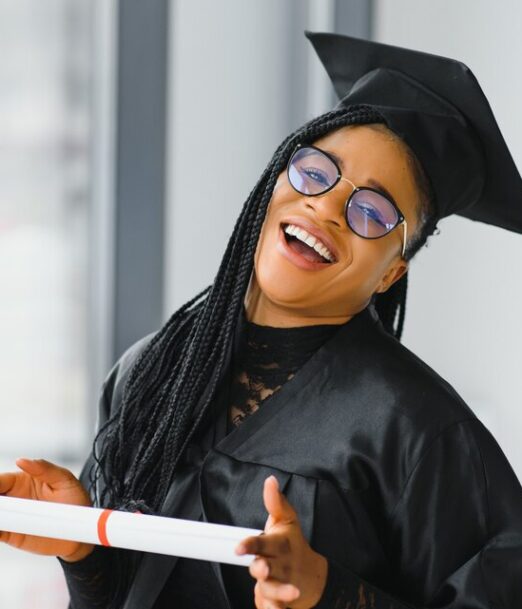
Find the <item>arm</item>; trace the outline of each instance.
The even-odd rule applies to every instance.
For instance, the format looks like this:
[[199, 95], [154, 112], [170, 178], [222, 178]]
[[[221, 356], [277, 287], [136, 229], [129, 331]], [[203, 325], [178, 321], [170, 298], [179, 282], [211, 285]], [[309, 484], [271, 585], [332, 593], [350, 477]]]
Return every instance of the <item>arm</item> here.
[[[112, 549], [101, 546], [95, 546], [93, 551], [85, 557], [75, 561], [67, 561], [57, 556], [57, 558], [63, 570], [70, 597], [70, 603], [68, 609], [103, 609], [107, 607], [113, 592], [109, 575], [111, 569]], [[113, 389], [119, 367], [117, 363], [109, 374], [103, 385], [99, 402], [96, 429], [97, 431], [109, 416]], [[89, 488], [88, 473], [94, 458], [91, 451], [80, 473], [80, 480], [85, 488]], [[94, 502], [93, 494], [91, 489], [91, 498]]]
[[386, 592], [373, 586], [336, 561], [328, 560], [327, 578], [321, 599], [314, 609], [336, 609], [348, 607], [366, 607], [373, 609], [433, 608], [442, 609], [511, 609], [522, 606], [522, 487], [497, 442], [479, 419], [470, 419], [452, 425], [444, 430], [427, 449], [411, 473], [392, 516], [388, 546], [392, 573], [393, 590]]
[[255, 609], [275, 608], [305, 609], [405, 609], [413, 607], [370, 584], [336, 561], [330, 560], [312, 549], [303, 534], [297, 512], [279, 489], [279, 484], [275, 476], [270, 476], [264, 481], [263, 498], [268, 515], [263, 534], [244, 538], [235, 549], [236, 554], [257, 554], [256, 558], [249, 565], [250, 574], [258, 580], [254, 588]]
[[[63, 569], [70, 596], [70, 603], [68, 609], [106, 609], [115, 592], [114, 585], [116, 580], [113, 576], [116, 565], [116, 553], [123, 550], [101, 546], [95, 546], [93, 551], [86, 556], [74, 561], [57, 558]], [[104, 382], [99, 400], [96, 427], [96, 432], [105, 423], [117, 408], [121, 390], [134, 361], [145, 347], [152, 335], [148, 335], [129, 348], [113, 367]], [[94, 461], [91, 451], [82, 469], [79, 477], [85, 489], [89, 489], [93, 505], [95, 500], [93, 489], [89, 488], [89, 472]]]
[[87, 557], [75, 562], [69, 562], [57, 557], [63, 569], [66, 582], [70, 597], [70, 603], [67, 609], [107, 609], [113, 593], [110, 577], [108, 577], [112, 567], [112, 549], [101, 546], [95, 546], [94, 550]]
[[421, 609], [396, 598], [372, 585], [336, 561], [327, 558], [328, 568], [325, 586], [319, 603], [315, 605], [310, 609], [350, 609], [354, 608], [369, 609]]

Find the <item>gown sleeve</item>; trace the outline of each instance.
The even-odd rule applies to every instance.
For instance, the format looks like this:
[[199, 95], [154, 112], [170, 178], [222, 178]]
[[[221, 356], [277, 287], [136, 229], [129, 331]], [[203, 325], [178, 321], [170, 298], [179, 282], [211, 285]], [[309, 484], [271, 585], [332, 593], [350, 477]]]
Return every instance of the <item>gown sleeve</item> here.
[[[112, 548], [101, 546], [95, 546], [93, 552], [83, 559], [76, 562], [70, 562], [57, 558], [63, 570], [70, 598], [68, 609], [101, 609], [107, 607], [112, 594], [111, 583], [109, 575], [111, 568]], [[108, 419], [114, 378], [119, 367], [115, 366], [104, 383], [102, 388], [98, 411], [97, 430]], [[89, 488], [88, 479], [88, 473], [93, 460], [91, 451], [80, 473], [80, 480], [85, 488]]]
[[111, 548], [96, 545], [94, 551], [85, 558], [79, 561], [71, 563], [58, 559], [63, 568], [70, 599], [68, 609], [106, 609], [112, 597], [112, 591], [108, 575], [111, 568]]
[[[68, 562], [56, 557], [63, 570], [70, 598], [68, 609], [106, 609], [114, 593], [115, 580], [111, 575], [115, 567], [115, 553], [122, 550], [96, 545], [92, 553], [77, 562]], [[131, 368], [133, 362], [153, 335], [151, 334], [141, 339], [127, 350], [112, 368], [102, 386], [98, 407], [96, 426], [96, 432], [108, 420], [113, 410], [117, 405], [119, 391], [116, 387], [123, 387], [126, 379], [126, 375]], [[79, 478], [85, 488], [90, 490], [91, 498], [94, 502], [93, 490], [89, 488], [89, 472], [93, 462], [93, 455], [91, 450], [82, 468]]]
[[339, 609], [363, 607], [367, 609], [512, 609], [522, 606], [522, 487], [505, 455], [492, 435], [477, 417], [457, 422], [444, 429], [427, 447], [411, 472], [391, 516], [387, 548], [391, 572], [389, 590], [383, 591], [336, 561], [328, 559], [327, 581], [320, 601], [313, 609]]

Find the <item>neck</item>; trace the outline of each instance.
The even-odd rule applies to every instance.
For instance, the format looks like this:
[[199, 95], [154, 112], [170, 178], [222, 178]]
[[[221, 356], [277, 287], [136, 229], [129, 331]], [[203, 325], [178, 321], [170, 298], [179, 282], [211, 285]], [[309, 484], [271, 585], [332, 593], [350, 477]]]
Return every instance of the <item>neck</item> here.
[[287, 306], [271, 301], [261, 290], [255, 278], [255, 273], [253, 271], [244, 300], [247, 321], [260, 325], [285, 328], [300, 326], [307, 326], [323, 324], [343, 324], [350, 320], [354, 315], [336, 315], [314, 310], [303, 303], [299, 306]]

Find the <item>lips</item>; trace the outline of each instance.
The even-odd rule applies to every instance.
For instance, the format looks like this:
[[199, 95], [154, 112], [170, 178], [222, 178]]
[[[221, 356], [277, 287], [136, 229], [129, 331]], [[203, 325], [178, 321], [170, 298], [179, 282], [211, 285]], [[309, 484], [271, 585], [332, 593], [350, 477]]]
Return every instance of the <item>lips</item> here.
[[301, 217], [287, 217], [281, 223], [281, 227], [284, 231], [285, 226], [289, 224], [293, 224], [307, 231], [311, 235], [312, 235], [321, 241], [328, 249], [334, 257], [332, 264], [333, 264], [339, 260], [339, 254], [336, 246], [333, 240], [323, 231], [313, 224]]
[[332, 266], [336, 262], [316, 261], [312, 260], [295, 250], [287, 240], [283, 229], [284, 223], [279, 226], [279, 236], [276, 245], [276, 249], [280, 254], [294, 265], [299, 268], [306, 271], [317, 271], [324, 270]]

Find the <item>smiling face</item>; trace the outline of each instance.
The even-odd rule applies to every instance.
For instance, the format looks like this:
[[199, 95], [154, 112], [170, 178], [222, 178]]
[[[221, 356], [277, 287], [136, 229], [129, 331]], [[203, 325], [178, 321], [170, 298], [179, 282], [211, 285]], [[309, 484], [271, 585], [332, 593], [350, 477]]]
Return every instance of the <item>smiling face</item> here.
[[[290, 184], [285, 170], [279, 175], [260, 234], [254, 258], [254, 269], [245, 301], [248, 319], [256, 323], [284, 327], [325, 323], [344, 323], [368, 304], [374, 292], [383, 292], [409, 268], [401, 256], [404, 231], [402, 223], [383, 237], [368, 240], [356, 234], [347, 224], [344, 213], [346, 201], [354, 189], [348, 182], [341, 180], [328, 192], [315, 196], [307, 196], [296, 191]], [[314, 145], [338, 158], [342, 175], [359, 187], [367, 186], [388, 191], [407, 220], [408, 241], [418, 228], [417, 212], [419, 197], [405, 146], [382, 125], [354, 125], [341, 128], [315, 141]], [[335, 257], [331, 262], [309, 262], [314, 256], [305, 244], [291, 243], [294, 239], [285, 235], [283, 228], [289, 224], [301, 226], [311, 235], [315, 234]]]

